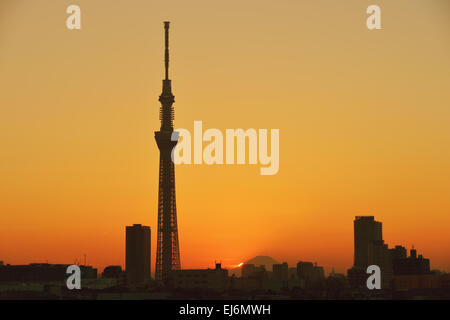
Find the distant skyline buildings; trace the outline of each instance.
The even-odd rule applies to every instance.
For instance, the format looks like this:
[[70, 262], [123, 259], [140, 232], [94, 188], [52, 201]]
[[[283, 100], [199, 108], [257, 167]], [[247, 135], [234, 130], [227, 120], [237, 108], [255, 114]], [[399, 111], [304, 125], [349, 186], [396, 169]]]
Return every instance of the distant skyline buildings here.
[[[415, 270], [421, 270], [422, 274], [431, 271], [430, 259], [424, 258], [422, 254], [417, 254], [417, 250], [413, 246], [408, 257], [408, 251], [404, 246], [396, 245], [391, 248], [381, 239], [383, 234], [383, 225], [381, 221], [376, 221], [374, 216], [356, 216], [353, 222], [354, 228], [354, 261], [352, 269], [364, 270], [369, 265], [379, 265], [384, 277], [390, 277], [395, 275], [395, 271], [407, 274], [414, 274]], [[125, 265], [124, 270], [128, 274], [127, 278], [133, 282], [141, 282], [149, 279], [153, 276], [151, 268], [151, 228], [140, 224], [126, 226], [125, 257]], [[327, 264], [327, 271], [316, 263], [299, 261], [296, 268], [289, 268], [287, 262], [280, 263], [269, 256], [257, 256], [249, 261], [240, 263], [243, 276], [256, 272], [263, 264], [267, 271], [274, 273], [276, 278], [285, 278], [285, 272], [286, 266], [289, 274], [295, 269], [298, 276], [318, 273], [323, 275], [333, 273], [334, 266]], [[229, 270], [237, 269], [237, 265], [230, 264], [223, 267]], [[0, 261], [0, 266], [8, 265], [8, 261]], [[105, 268], [120, 267], [120, 265], [106, 265]], [[436, 266], [433, 270], [447, 271]], [[345, 271], [339, 267], [338, 272]], [[357, 265], [355, 261], [363, 261]], [[34, 265], [41, 264], [31, 261]], [[254, 260], [257, 263], [248, 263]], [[292, 259], [289, 264], [292, 265]]]
[[[382, 238], [382, 223], [375, 220], [375, 216], [356, 216], [354, 222], [355, 257], [363, 257], [354, 260], [363, 262], [358, 266], [354, 265], [345, 274], [332, 271], [327, 276], [323, 267], [311, 262], [299, 261], [295, 267], [289, 267], [288, 262], [279, 263], [269, 256], [258, 256], [238, 265], [237, 268], [222, 268], [222, 263], [216, 263], [215, 269], [182, 269], [169, 271], [162, 287], [170, 290], [187, 289], [210, 290], [221, 292], [237, 290], [252, 291], [257, 290], [270, 293], [301, 289], [309, 295], [315, 292], [330, 294], [329, 289], [340, 287], [348, 294], [352, 292], [360, 295], [362, 289], [366, 290], [368, 275], [363, 263], [378, 266], [381, 272], [381, 289], [397, 290], [422, 289], [441, 289], [450, 288], [449, 274], [430, 269], [430, 260], [417, 253], [417, 249], [411, 249], [409, 257], [404, 246], [398, 245], [390, 249]], [[125, 290], [129, 288], [145, 291], [151, 283], [151, 228], [140, 224], [126, 226], [126, 268], [124, 273], [119, 265], [107, 266], [99, 278], [96, 269], [89, 266], [81, 266], [83, 274], [88, 275], [89, 286], [96, 289], [118, 286]], [[64, 269], [67, 265], [34, 264], [13, 266], [0, 264], [0, 283], [17, 282], [35, 283], [64, 280]], [[366, 232], [369, 236], [365, 237], [361, 234]], [[240, 269], [237, 275], [233, 269]], [[434, 291], [428, 291], [428, 296]], [[362, 255], [364, 249], [366, 254]]]
[[417, 250], [411, 248], [409, 257], [406, 256], [406, 253], [400, 257], [394, 258], [392, 262], [393, 273], [399, 275], [422, 275], [431, 273], [430, 264], [430, 260], [425, 258], [421, 254], [417, 255]]
[[417, 256], [417, 250], [411, 249], [409, 258], [407, 255], [407, 251], [405, 247], [397, 245], [393, 248], [389, 248], [387, 243], [384, 242], [382, 235], [382, 223], [375, 220], [374, 216], [356, 216], [354, 222], [354, 264], [347, 272], [351, 283], [357, 286], [363, 286], [366, 275], [366, 270], [369, 265], [375, 265], [381, 268], [382, 287], [388, 287], [392, 278], [399, 275], [421, 275], [430, 273], [430, 261], [421, 255]]
[[307, 280], [310, 281], [314, 281], [322, 279], [325, 277], [325, 272], [323, 267], [311, 262], [299, 261], [297, 264], [297, 275], [299, 279]]

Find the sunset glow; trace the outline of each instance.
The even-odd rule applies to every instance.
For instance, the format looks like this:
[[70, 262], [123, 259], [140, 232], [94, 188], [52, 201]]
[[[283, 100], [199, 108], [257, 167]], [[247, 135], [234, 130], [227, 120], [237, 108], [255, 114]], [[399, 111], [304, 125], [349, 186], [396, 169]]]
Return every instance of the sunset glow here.
[[[385, 11], [382, 30], [370, 33], [365, 26], [365, 8], [372, 2], [364, 0], [332, 1], [200, 1], [193, 7], [189, 1], [128, 1], [79, 0], [84, 16], [82, 31], [68, 31], [65, 26], [65, 9], [72, 1], [42, 1], [2, 0], [0, 4], [0, 143], [0, 260], [10, 264], [27, 264], [33, 262], [70, 263], [85, 261], [101, 270], [108, 265], [125, 265], [125, 225], [140, 224], [151, 227], [151, 272], [155, 269], [157, 223], [159, 151], [153, 136], [159, 128], [159, 98], [163, 76], [162, 21], [171, 20], [171, 77], [175, 102], [174, 127], [192, 130], [194, 121], [202, 121], [205, 128], [279, 129], [279, 167], [274, 175], [260, 175], [260, 164], [206, 165], [175, 165], [178, 224], [182, 268], [213, 268], [215, 260], [236, 268], [257, 255], [269, 256], [292, 267], [299, 261], [317, 262], [328, 271], [344, 272], [353, 265], [353, 221], [356, 215], [372, 215], [383, 224], [383, 237], [390, 247], [400, 244], [409, 249], [413, 246], [431, 261], [431, 268], [450, 271], [450, 54], [450, 1], [378, 1]], [[425, 23], [423, 16], [436, 23]]]

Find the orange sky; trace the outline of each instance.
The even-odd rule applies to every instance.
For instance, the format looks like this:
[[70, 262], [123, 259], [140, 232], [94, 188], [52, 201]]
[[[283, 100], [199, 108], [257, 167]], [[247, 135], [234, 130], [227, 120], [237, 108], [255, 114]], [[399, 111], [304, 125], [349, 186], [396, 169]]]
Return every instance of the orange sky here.
[[[218, 259], [227, 267], [258, 255], [267, 255], [293, 265], [299, 260], [316, 261], [329, 271], [333, 267], [342, 273], [353, 264], [353, 216], [370, 214], [383, 223], [384, 238], [389, 245], [414, 246], [431, 261], [432, 268], [450, 269], [450, 70], [450, 2], [446, 0], [382, 0], [236, 1], [131, 1], [2, 0], [0, 4], [0, 223], [0, 260], [13, 264], [34, 262], [71, 263], [87, 254], [88, 262], [100, 268], [113, 264], [124, 264], [125, 226], [136, 223], [152, 226], [152, 272], [156, 245], [158, 150], [152, 133], [159, 129], [159, 97], [163, 75], [163, 21], [171, 20], [171, 71], [175, 101], [175, 126], [193, 130], [193, 120], [202, 120], [204, 129], [211, 128], [280, 128], [280, 170], [276, 176], [260, 176], [259, 165], [209, 166], [180, 165], [176, 167], [177, 204], [182, 268], [209, 267]], [[67, 5], [77, 3], [82, 9], [82, 30], [70, 32], [65, 25]], [[368, 31], [365, 22], [367, 5], [380, 4], [383, 30]]]

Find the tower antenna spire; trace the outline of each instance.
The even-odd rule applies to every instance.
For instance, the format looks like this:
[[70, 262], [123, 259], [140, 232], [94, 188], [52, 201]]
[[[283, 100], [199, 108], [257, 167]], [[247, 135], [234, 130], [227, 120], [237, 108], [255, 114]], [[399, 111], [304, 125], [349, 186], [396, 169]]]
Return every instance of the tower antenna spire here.
[[169, 21], [165, 21], [164, 23], [165, 33], [165, 79], [167, 80], [169, 79], [168, 75], [169, 69], [169, 29], [170, 23]]

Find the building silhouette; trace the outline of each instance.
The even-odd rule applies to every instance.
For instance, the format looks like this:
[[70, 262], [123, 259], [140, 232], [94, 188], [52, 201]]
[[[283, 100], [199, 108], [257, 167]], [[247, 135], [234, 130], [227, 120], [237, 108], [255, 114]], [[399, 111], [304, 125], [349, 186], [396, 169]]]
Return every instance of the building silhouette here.
[[322, 266], [318, 266], [317, 263], [299, 261], [297, 264], [297, 274], [298, 278], [307, 281], [316, 281], [323, 280], [325, 277], [324, 269]]
[[241, 277], [244, 278], [259, 278], [264, 279], [268, 278], [268, 274], [265, 266], [264, 265], [256, 266], [253, 264], [244, 264], [241, 269], [242, 273]]
[[272, 278], [278, 280], [287, 281], [288, 279], [288, 266], [287, 262], [283, 262], [282, 264], [273, 264], [273, 271]]
[[[347, 271], [348, 280], [351, 287], [365, 287], [367, 277], [366, 268], [370, 265], [376, 265], [380, 267], [381, 273], [382, 288], [412, 288], [427, 287], [419, 281], [429, 281], [424, 279], [432, 279], [429, 277], [418, 278], [417, 276], [423, 276], [430, 275], [430, 261], [421, 255], [417, 256], [416, 250], [412, 249], [409, 257], [407, 257], [407, 251], [405, 247], [397, 245], [393, 248], [389, 248], [382, 238], [382, 223], [375, 221], [373, 216], [357, 216], [354, 221], [355, 251], [354, 253], [355, 259], [353, 267]], [[414, 276], [409, 278], [406, 276]]]
[[241, 277], [245, 278], [249, 277], [254, 274], [255, 269], [255, 265], [253, 264], [243, 264], [241, 268]]
[[313, 278], [314, 274], [314, 266], [312, 262], [303, 262], [301, 261], [297, 263], [297, 274], [299, 279], [309, 279]]
[[405, 247], [398, 245], [396, 245], [395, 248], [389, 250], [391, 250], [392, 259], [399, 259], [406, 258], [407, 254], [407, 251]]
[[137, 224], [132, 225], [134, 226], [126, 226], [126, 271], [127, 279], [130, 284], [137, 284], [142, 283], [150, 279], [151, 269], [151, 232], [150, 227]]
[[155, 131], [155, 137], [160, 153], [159, 178], [158, 213], [157, 236], [157, 247], [155, 275], [156, 280], [166, 280], [172, 270], [180, 270], [180, 254], [178, 237], [177, 218], [175, 190], [175, 181], [174, 164], [171, 158], [171, 152], [177, 143], [178, 138], [173, 135], [173, 124], [174, 112], [173, 108], [174, 98], [171, 88], [171, 81], [168, 76], [169, 64], [169, 22], [164, 22], [165, 34], [165, 78], [163, 81], [162, 93], [158, 99], [161, 103], [160, 114], [161, 126], [160, 131]]
[[[60, 264], [38, 263], [31, 263], [27, 265], [0, 265], [0, 282], [37, 282], [41, 283], [50, 282], [59, 282], [64, 284], [68, 276], [66, 272], [70, 264]], [[91, 279], [97, 279], [97, 269], [90, 266], [79, 265], [82, 280]]]
[[112, 278], [114, 279], [121, 278], [123, 274], [122, 267], [117, 265], [112, 265], [104, 268], [104, 270], [102, 273], [102, 277], [105, 278]]
[[370, 246], [372, 246], [375, 241], [382, 241], [382, 223], [374, 220], [374, 216], [356, 216], [354, 222], [354, 267], [359, 268], [366, 269], [369, 264], [369, 254]]
[[422, 275], [431, 273], [430, 268], [430, 260], [425, 258], [421, 255], [417, 255], [417, 251], [411, 248], [409, 257], [405, 257], [397, 258], [392, 260], [394, 275]]
[[228, 288], [229, 282], [228, 274], [228, 270], [222, 268], [220, 263], [216, 263], [215, 269], [193, 269], [175, 270], [171, 271], [168, 277], [168, 282], [171, 287], [178, 289], [209, 289], [222, 291]]

